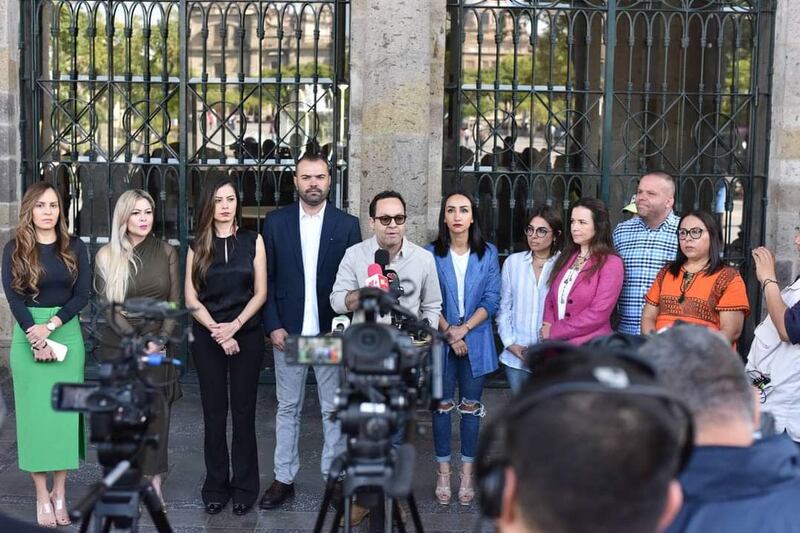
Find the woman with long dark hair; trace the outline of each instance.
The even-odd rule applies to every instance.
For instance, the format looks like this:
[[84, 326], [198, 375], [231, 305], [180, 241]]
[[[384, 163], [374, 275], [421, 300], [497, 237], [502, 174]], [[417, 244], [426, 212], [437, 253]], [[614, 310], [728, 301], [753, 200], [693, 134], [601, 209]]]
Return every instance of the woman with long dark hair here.
[[[15, 321], [11, 340], [10, 365], [13, 381], [16, 412], [18, 457], [20, 469], [31, 473], [36, 489], [37, 524], [47, 527], [70, 524], [66, 504], [65, 485], [67, 470], [78, 468], [80, 459], [86, 454], [81, 415], [77, 413], [56, 412], [51, 405], [52, 386], [58, 382], [83, 382], [85, 350], [77, 313], [87, 304], [90, 291], [91, 275], [86, 247], [80, 239], [70, 237], [64, 217], [62, 199], [53, 185], [39, 181], [28, 188], [20, 205], [20, 216], [15, 236], [4, 248], [2, 275], [5, 294]], [[57, 356], [52, 343], [64, 344], [67, 349], [65, 358]], [[53, 491], [49, 492], [47, 486], [49, 472], [53, 472]]]
[[[447, 337], [450, 347], [445, 356], [443, 368], [444, 382], [443, 398], [433, 416], [433, 431], [436, 459], [438, 465], [435, 495], [439, 504], [449, 504], [451, 497], [450, 477], [451, 439], [451, 412], [456, 408], [460, 415], [461, 468], [458, 498], [460, 504], [469, 505], [474, 497], [473, 463], [476, 453], [480, 419], [485, 413], [481, 398], [485, 376], [495, 370], [498, 365], [490, 318], [497, 312], [500, 298], [500, 278], [497, 249], [483, 239], [477, 219], [477, 207], [471, 196], [460, 191], [449, 194], [443, 201], [439, 217], [438, 238], [426, 247], [434, 255], [443, 301], [443, 306], [438, 325]], [[455, 401], [456, 384], [459, 390], [459, 402]]]
[[555, 262], [550, 278], [550, 288], [546, 299], [541, 338], [566, 341], [576, 344], [581, 344], [595, 337], [612, 333], [610, 318], [622, 288], [624, 269], [622, 261], [613, 248], [608, 210], [603, 202], [594, 198], [582, 198], [573, 205], [570, 216], [570, 230], [566, 235], [564, 250]]
[[750, 310], [744, 281], [735, 269], [724, 264], [722, 258], [723, 247], [721, 230], [715, 218], [707, 212], [696, 210], [686, 214], [680, 219], [678, 232], [679, 248], [675, 260], [661, 269], [647, 294], [642, 316], [642, 335], [670, 326], [677, 321], [694, 323], [720, 331], [734, 344], [742, 332], [744, 320]]
[[501, 301], [496, 321], [499, 335], [505, 347], [499, 359], [504, 367], [511, 390], [518, 393], [529, 374], [524, 358], [527, 348], [539, 341], [539, 332], [543, 321], [544, 302], [549, 286], [549, 279], [563, 242], [561, 215], [550, 206], [541, 206], [533, 209], [529, 214], [524, 231], [529, 250], [509, 255], [503, 263]]
[[[255, 415], [257, 386], [264, 350], [264, 341], [260, 311], [266, 299], [267, 289], [266, 256], [263, 240], [258, 233], [240, 228], [237, 223], [239, 216], [238, 192], [234, 183], [228, 178], [222, 178], [204, 189], [197, 217], [196, 237], [187, 254], [185, 285], [186, 306], [194, 309], [195, 328], [192, 352], [198, 375], [204, 418], [204, 454], [207, 473], [202, 492], [206, 513], [217, 515], [232, 498], [234, 514], [243, 515], [249, 511], [259, 494], [259, 477], [255, 427]], [[229, 393], [233, 432], [230, 455], [226, 435]]]
[[[180, 282], [178, 254], [172, 246], [153, 235], [155, 202], [145, 190], [133, 189], [123, 193], [116, 202], [113, 214], [110, 241], [97, 252], [95, 264], [95, 286], [97, 294], [108, 302], [122, 302], [129, 298], [146, 297], [162, 301], [178, 302], [180, 295]], [[182, 395], [176, 368], [170, 364], [145, 369], [147, 380], [156, 386], [158, 391], [155, 413], [148, 424], [147, 434], [157, 436], [158, 447], [145, 446], [142, 462], [142, 472], [150, 478], [156, 494], [163, 500], [160, 475], [168, 470], [168, 441], [171, 404]], [[167, 320], [160, 323], [153, 323], [145, 333], [158, 337], [158, 342], [149, 342], [146, 353], [165, 352], [173, 356], [174, 349], [168, 341], [175, 324], [174, 320]], [[112, 360], [120, 356], [121, 337], [109, 326], [105, 326], [100, 331], [98, 358], [104, 361]], [[135, 326], [141, 320], [117, 315], [112, 317], [117, 327]]]

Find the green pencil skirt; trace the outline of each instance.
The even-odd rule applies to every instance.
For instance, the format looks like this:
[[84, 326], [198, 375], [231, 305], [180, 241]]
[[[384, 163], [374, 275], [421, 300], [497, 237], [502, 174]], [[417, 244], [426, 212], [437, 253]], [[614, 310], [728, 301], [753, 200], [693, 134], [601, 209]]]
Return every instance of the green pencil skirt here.
[[[77, 383], [83, 382], [84, 375], [85, 348], [78, 318], [75, 317], [52, 333], [49, 338], [66, 345], [68, 349], [64, 362], [36, 362], [30, 345], [23, 330], [15, 323], [11, 340], [10, 361], [15, 401], [18, 456], [20, 470], [31, 472], [46, 472], [78, 468], [80, 459], [85, 458], [85, 437], [82, 414], [72, 412], [56, 412], [51, 403], [53, 385], [58, 382]], [[42, 308], [28, 307], [36, 324], [47, 323], [61, 308]]]

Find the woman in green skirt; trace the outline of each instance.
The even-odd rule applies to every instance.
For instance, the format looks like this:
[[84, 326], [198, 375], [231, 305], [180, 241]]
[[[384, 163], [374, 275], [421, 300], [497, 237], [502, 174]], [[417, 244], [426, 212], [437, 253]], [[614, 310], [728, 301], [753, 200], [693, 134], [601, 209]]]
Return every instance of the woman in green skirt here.
[[[56, 382], [83, 382], [85, 350], [77, 313], [88, 303], [91, 280], [91, 274], [86, 247], [80, 239], [70, 238], [63, 215], [62, 202], [57, 190], [50, 183], [38, 182], [28, 188], [20, 204], [20, 218], [14, 238], [3, 249], [2, 278], [5, 294], [16, 323], [13, 329], [10, 356], [16, 412], [18, 456], [20, 470], [31, 472], [36, 489], [37, 522], [46, 528], [69, 524], [65, 492], [66, 470], [78, 468], [80, 458], [84, 458], [85, 446], [81, 417], [78, 413], [56, 412], [51, 405], [51, 392]], [[48, 341], [54, 341], [68, 347], [63, 360]], [[49, 471], [54, 473], [52, 492], [47, 487]]]

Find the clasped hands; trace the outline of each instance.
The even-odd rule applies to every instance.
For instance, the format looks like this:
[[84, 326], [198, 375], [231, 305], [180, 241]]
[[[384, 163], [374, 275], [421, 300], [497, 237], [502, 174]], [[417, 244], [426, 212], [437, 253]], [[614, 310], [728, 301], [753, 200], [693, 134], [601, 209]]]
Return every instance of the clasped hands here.
[[467, 355], [468, 351], [466, 343], [463, 339], [469, 331], [469, 328], [463, 324], [458, 326], [450, 325], [445, 331], [445, 336], [455, 355], [459, 357]]
[[219, 323], [211, 323], [208, 327], [212, 337], [222, 348], [226, 355], [233, 355], [239, 353], [240, 349], [238, 343], [233, 337], [241, 328], [241, 324], [238, 318], [231, 322]]
[[[46, 324], [35, 324], [26, 330], [26, 339], [30, 342], [35, 360], [44, 362], [57, 360], [55, 354], [50, 346], [45, 342], [51, 333]], [[57, 316], [50, 319], [58, 328], [61, 324], [61, 321]]]

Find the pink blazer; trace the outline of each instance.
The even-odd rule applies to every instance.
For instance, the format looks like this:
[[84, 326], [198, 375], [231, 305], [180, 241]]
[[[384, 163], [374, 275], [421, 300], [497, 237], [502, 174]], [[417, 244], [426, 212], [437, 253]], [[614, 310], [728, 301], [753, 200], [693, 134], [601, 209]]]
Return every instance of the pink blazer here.
[[551, 286], [545, 300], [543, 321], [551, 324], [550, 340], [564, 340], [574, 344], [581, 344], [595, 337], [612, 334], [610, 318], [621, 291], [624, 277], [624, 269], [622, 259], [616, 255], [609, 255], [601, 268], [590, 276], [586, 273], [594, 262], [593, 258], [589, 259], [588, 264], [579, 274], [568, 296], [564, 320], [558, 320], [558, 292], [562, 279], [577, 257], [575, 252], [565, 266], [558, 274]]

